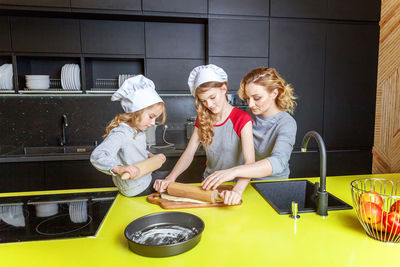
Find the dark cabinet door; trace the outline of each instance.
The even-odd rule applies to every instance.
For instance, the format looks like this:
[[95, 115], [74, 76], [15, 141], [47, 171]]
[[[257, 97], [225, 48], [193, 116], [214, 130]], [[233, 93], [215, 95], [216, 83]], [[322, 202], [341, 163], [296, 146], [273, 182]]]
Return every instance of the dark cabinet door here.
[[44, 183], [44, 171], [42, 163], [32, 162], [34, 163], [28, 162], [24, 163], [0, 163], [0, 192], [12, 192], [35, 191], [45, 190]]
[[83, 53], [100, 53], [105, 54], [109, 53], [114, 54], [129, 54], [144, 55], [144, 22], [124, 21], [113, 21], [91, 20], [80, 20], [81, 27], [82, 49]]
[[268, 50], [269, 22], [262, 20], [244, 20], [238, 19], [234, 20], [222, 19], [209, 19], [209, 55], [213, 56], [262, 57], [268, 57]]
[[244, 75], [252, 69], [262, 66], [267, 67], [268, 65], [268, 58], [246, 58], [224, 57], [210, 57], [209, 63], [214, 64], [224, 69], [228, 75], [228, 86], [230, 93], [237, 93], [240, 85], [240, 82]]
[[79, 21], [72, 19], [41, 18], [23, 17], [11, 17], [12, 46], [14, 51], [19, 52], [60, 52], [79, 53], [81, 52], [79, 30]]
[[380, 20], [380, 16], [381, 0], [328, 0], [328, 4], [329, 18], [333, 19], [352, 20], [378, 21]]
[[71, 0], [71, 7], [74, 8], [79, 8], [98, 9], [119, 10], [124, 10], [141, 11], [141, 0]]
[[311, 18], [327, 18], [328, 14], [327, 5], [327, 0], [300, 0], [302, 1], [294, 0], [270, 0], [271, 17], [288, 17]]
[[209, 0], [209, 14], [235, 15], [239, 15], [260, 16], [269, 16], [269, 1], [263, 0], [245, 0], [247, 1], [239, 0]]
[[0, 51], [11, 51], [11, 47], [10, 32], [9, 18], [6, 16], [0, 16]]
[[205, 60], [203, 59], [147, 59], [146, 69], [147, 69], [146, 73], [147, 77], [153, 80], [159, 93], [176, 93], [191, 94], [187, 84], [187, 80], [191, 70], [195, 67], [201, 65], [205, 64]]
[[377, 77], [377, 65], [378, 51], [379, 29], [379, 25], [359, 25], [337, 24], [329, 24], [327, 34], [326, 62], [325, 81], [325, 95], [324, 130], [325, 140], [328, 147], [343, 148], [371, 147], [373, 144], [375, 109]]
[[205, 38], [205, 27], [203, 24], [185, 23], [166, 23], [146, 22], [146, 58], [188, 58], [205, 59], [205, 47], [206, 43]]
[[10, 5], [25, 6], [30, 6], [49, 7], [70, 7], [70, 0], [33, 0], [35, 1], [29, 0], [0, 0], [0, 4]]
[[196, 13], [207, 14], [207, 0], [143, 0], [143, 11], [166, 12], [177, 12], [192, 13]]
[[325, 24], [319, 23], [298, 22], [284, 21], [270, 21], [270, 67], [275, 68], [286, 81], [293, 86], [295, 93], [298, 97], [297, 101], [298, 105], [295, 111], [294, 118], [296, 119], [298, 128], [295, 147], [300, 147], [302, 139], [305, 133], [310, 130], [314, 130], [318, 132], [322, 135], [324, 107], [324, 78], [325, 46], [325, 34], [326, 28]]

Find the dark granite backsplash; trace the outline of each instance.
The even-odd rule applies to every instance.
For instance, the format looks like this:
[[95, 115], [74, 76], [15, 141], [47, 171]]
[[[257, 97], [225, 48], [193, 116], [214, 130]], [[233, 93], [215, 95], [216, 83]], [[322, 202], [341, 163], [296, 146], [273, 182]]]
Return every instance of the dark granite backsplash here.
[[[94, 95], [84, 94], [82, 95], [6, 95], [0, 96], [0, 154], [6, 154], [14, 150], [30, 146], [59, 146], [62, 129], [62, 114], [67, 115], [69, 125], [66, 129], [67, 145], [93, 145], [95, 141], [99, 143], [103, 140], [102, 136], [105, 132], [105, 128], [115, 115], [123, 112], [119, 102], [110, 102], [110, 95]], [[193, 97], [184, 95], [178, 96], [161, 96], [166, 103], [167, 113], [167, 123], [169, 127], [166, 133], [167, 141], [177, 143], [180, 147], [186, 144], [184, 126], [188, 117], [196, 115]], [[157, 127], [157, 143], [162, 144], [162, 135], [163, 127]]]

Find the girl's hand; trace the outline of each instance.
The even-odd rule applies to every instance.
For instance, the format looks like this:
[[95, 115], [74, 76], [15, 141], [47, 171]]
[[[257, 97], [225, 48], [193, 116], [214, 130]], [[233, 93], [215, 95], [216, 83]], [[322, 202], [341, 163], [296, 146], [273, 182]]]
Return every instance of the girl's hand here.
[[166, 161], [166, 156], [162, 153], [160, 153], [156, 155], [160, 156], [160, 157], [162, 160], [164, 164]]
[[208, 176], [205, 180], [202, 181], [201, 185], [204, 190], [215, 190], [218, 186], [224, 182], [233, 180], [236, 177], [234, 173], [231, 169], [225, 169], [227, 170], [223, 170], [217, 171]]
[[225, 190], [220, 193], [220, 197], [224, 199], [224, 204], [229, 205], [236, 205], [240, 203], [242, 194], [233, 190], [232, 191], [228, 190]]
[[127, 173], [129, 174], [129, 179], [133, 179], [139, 172], [139, 170], [136, 166], [132, 165], [126, 165], [124, 166], [117, 166], [112, 169], [113, 172], [118, 174], [122, 176], [122, 174]]
[[162, 193], [166, 191], [168, 186], [171, 182], [173, 182], [172, 180], [162, 179], [158, 179], [156, 180], [155, 181], [153, 187], [157, 192]]

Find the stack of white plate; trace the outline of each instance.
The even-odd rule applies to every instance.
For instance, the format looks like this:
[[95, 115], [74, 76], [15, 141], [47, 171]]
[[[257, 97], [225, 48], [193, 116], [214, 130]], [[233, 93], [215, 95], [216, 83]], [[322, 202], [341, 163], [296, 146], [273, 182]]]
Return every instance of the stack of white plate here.
[[15, 204], [17, 205], [4, 206], [0, 206], [0, 219], [1, 219], [6, 223], [13, 226], [18, 227], [24, 227], [25, 225], [25, 218], [23, 213], [23, 209], [21, 204]]
[[83, 223], [87, 221], [88, 220], [87, 207], [87, 201], [85, 200], [82, 201], [72, 202], [69, 203], [69, 212], [70, 220], [74, 223]]
[[49, 75], [25, 75], [26, 81], [26, 86], [28, 89], [37, 90], [43, 90], [48, 89], [50, 84], [50, 80]]
[[127, 79], [136, 76], [133, 74], [120, 74], [118, 78], [118, 87], [121, 87], [125, 80]]
[[62, 67], [61, 74], [61, 84], [63, 89], [66, 90], [80, 90], [81, 88], [80, 75], [80, 68], [78, 64], [66, 64]]
[[0, 66], [0, 90], [12, 90], [13, 88], [13, 75], [12, 64], [2, 64], [4, 65]]

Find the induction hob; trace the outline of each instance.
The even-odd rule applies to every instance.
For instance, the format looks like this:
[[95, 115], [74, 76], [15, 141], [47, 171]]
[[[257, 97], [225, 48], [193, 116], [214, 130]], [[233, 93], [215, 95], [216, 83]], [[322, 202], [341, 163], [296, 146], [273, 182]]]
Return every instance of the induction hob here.
[[25, 196], [5, 197], [0, 197], [0, 243], [41, 240], [45, 240], [91, 236], [95, 236], [100, 226], [117, 195], [118, 191], [103, 191], [99, 192], [92, 192], [60, 194]]

